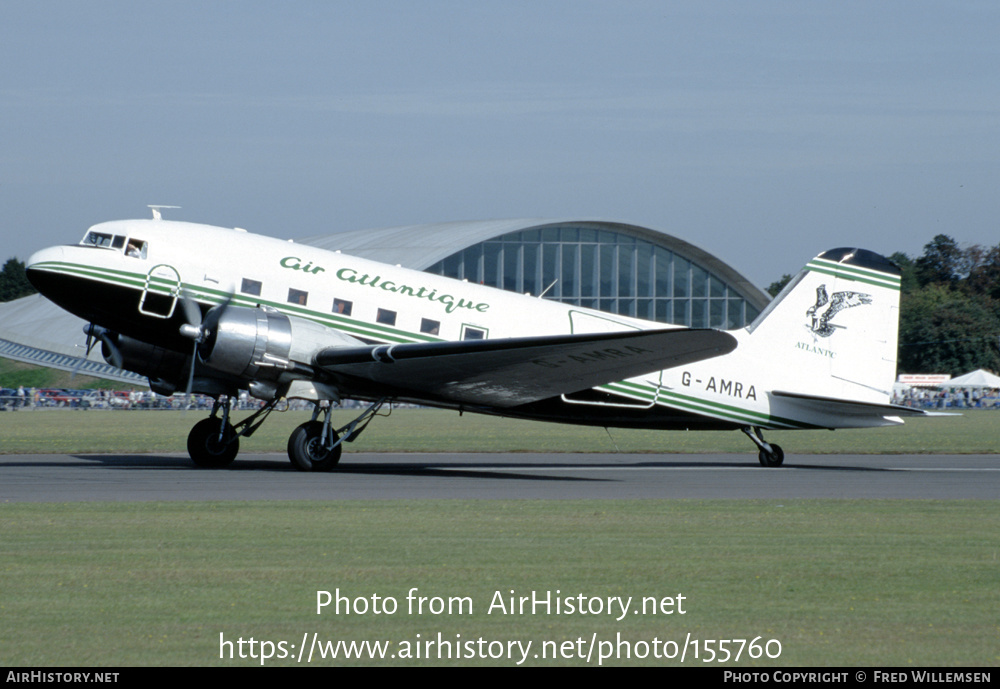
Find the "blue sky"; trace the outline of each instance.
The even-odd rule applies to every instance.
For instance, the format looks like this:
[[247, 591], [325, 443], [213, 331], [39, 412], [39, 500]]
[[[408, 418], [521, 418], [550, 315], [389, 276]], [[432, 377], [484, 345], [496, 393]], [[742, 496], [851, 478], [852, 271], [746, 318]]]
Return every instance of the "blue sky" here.
[[948, 233], [962, 245], [1000, 243], [1000, 4], [993, 2], [645, 2], [578, 0], [295, 2], [37, 2], [1, 0], [0, 10], [0, 260], [57, 243], [76, 242], [89, 224], [148, 215], [147, 203], [180, 205], [168, 218], [232, 226], [284, 238], [347, 230], [454, 220], [567, 217], [623, 220], [675, 234], [725, 259], [762, 288], [823, 250], [846, 245], [918, 255], [935, 234]]

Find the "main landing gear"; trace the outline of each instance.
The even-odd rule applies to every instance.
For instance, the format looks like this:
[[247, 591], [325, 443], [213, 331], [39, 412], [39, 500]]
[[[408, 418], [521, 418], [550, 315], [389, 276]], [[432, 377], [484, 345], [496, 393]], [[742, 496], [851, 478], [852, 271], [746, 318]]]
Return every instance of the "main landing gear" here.
[[765, 467], [777, 467], [782, 465], [784, 457], [783, 449], [778, 444], [770, 444], [764, 441], [760, 427], [753, 427], [744, 427], [740, 429], [759, 447], [759, 454], [758, 456], [760, 464]]
[[[367, 426], [387, 399], [382, 398], [370, 406], [359, 416], [347, 425], [335, 430], [332, 425], [331, 408], [328, 404], [325, 409], [316, 403], [311, 421], [303, 423], [294, 430], [289, 439], [287, 449], [289, 458], [295, 468], [301, 471], [331, 471], [339, 462], [341, 455], [343, 442], [353, 442]], [[318, 419], [322, 413], [323, 421]]]
[[195, 424], [188, 436], [187, 444], [189, 455], [196, 465], [205, 468], [219, 468], [227, 466], [232, 463], [239, 451], [239, 438], [245, 436], [249, 437], [262, 423], [277, 403], [270, 403], [234, 426], [229, 420], [231, 404], [229, 397], [220, 397], [215, 400], [210, 417]]
[[[357, 438], [387, 400], [383, 398], [368, 407], [365, 411], [350, 423], [336, 430], [332, 426], [331, 410], [328, 404], [324, 409], [317, 403], [310, 421], [303, 423], [294, 430], [289, 438], [287, 449], [289, 458], [295, 468], [302, 471], [332, 471], [340, 460], [343, 442], [351, 442]], [[222, 468], [232, 463], [239, 452], [239, 437], [249, 437], [257, 430], [277, 404], [277, 400], [271, 402], [244, 420], [234, 425], [229, 422], [231, 403], [228, 397], [221, 396], [214, 403], [210, 417], [195, 424], [189, 434], [187, 443], [189, 454], [196, 465], [206, 468]]]

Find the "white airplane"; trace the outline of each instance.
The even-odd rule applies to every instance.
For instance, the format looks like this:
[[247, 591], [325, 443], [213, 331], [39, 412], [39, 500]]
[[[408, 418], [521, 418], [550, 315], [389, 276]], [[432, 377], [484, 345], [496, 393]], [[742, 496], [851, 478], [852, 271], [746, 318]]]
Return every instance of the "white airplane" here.
[[[211, 395], [216, 401], [210, 417], [197, 423], [188, 436], [188, 451], [197, 466], [225, 467], [237, 456], [240, 436], [250, 436], [282, 399], [301, 398], [315, 403], [313, 417], [293, 432], [287, 445], [291, 462], [300, 470], [330, 471], [339, 461], [343, 442], [354, 440], [384, 403], [394, 400], [511, 417], [596, 426], [662, 429], [740, 429], [758, 446], [761, 466], [781, 466], [783, 449], [764, 440], [762, 430], [871, 427], [902, 423], [901, 416], [920, 412], [889, 404], [896, 363], [900, 275], [897, 267], [880, 255], [854, 248], [828, 250], [810, 262], [750, 326], [732, 331], [683, 328], [576, 307], [227, 228], [163, 220], [154, 208], [154, 219], [107, 222], [90, 227], [79, 244], [46, 248], [29, 257], [27, 272], [31, 283], [50, 300], [87, 321], [88, 348], [99, 339], [108, 363], [147, 376], [152, 390], [166, 395], [183, 390]], [[346, 427], [333, 428], [329, 409], [344, 397], [369, 401], [372, 405]], [[230, 402], [243, 390], [267, 404], [235, 426], [230, 421]]]

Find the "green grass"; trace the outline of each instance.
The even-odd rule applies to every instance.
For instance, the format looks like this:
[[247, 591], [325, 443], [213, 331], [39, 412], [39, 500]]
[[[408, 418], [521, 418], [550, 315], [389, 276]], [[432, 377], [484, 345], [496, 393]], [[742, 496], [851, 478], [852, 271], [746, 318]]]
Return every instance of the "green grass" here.
[[[219, 638], [299, 642], [307, 631], [328, 639], [383, 640], [393, 642], [435, 639], [531, 640], [535, 651], [543, 641], [614, 640], [618, 631], [628, 641], [753, 638], [780, 640], [782, 654], [776, 660], [741, 658], [740, 665], [994, 666], [1000, 664], [1000, 502], [860, 501], [455, 501], [81, 504], [9, 504], [0, 506], [3, 589], [0, 599], [0, 652], [5, 665], [254, 665], [259, 661], [219, 659]], [[496, 591], [505, 596], [560, 590], [560, 596], [684, 596], [685, 615], [631, 614], [620, 622], [606, 615], [507, 615], [487, 612]], [[349, 598], [393, 597], [400, 606], [394, 615], [315, 613], [316, 590], [337, 591]], [[406, 594], [414, 586], [426, 597], [469, 597], [471, 614], [407, 614]], [[512, 661], [466, 659], [420, 663], [513, 665]], [[527, 665], [584, 664], [580, 659], [546, 660], [530, 658]], [[610, 664], [675, 664], [651, 658]]]
[[[414, 501], [0, 504], [0, 661], [9, 666], [256, 665], [259, 660], [219, 658], [220, 632], [229, 641], [256, 639], [299, 645], [305, 632], [327, 639], [391, 641], [390, 654], [419, 639], [520, 641], [568, 643], [584, 640], [641, 642], [698, 639], [777, 639], [783, 651], [776, 660], [741, 658], [739, 665], [1000, 666], [1000, 501], [454, 501]], [[534, 423], [430, 410], [398, 410], [374, 423], [350, 451], [615, 451], [605, 430]], [[183, 452], [187, 432], [205, 413], [49, 410], [0, 413], [0, 452]], [[977, 411], [958, 417], [914, 420], [902, 427], [856, 431], [771, 433], [787, 452], [996, 452], [1000, 444], [997, 412]], [[686, 615], [631, 614], [620, 622], [605, 615], [487, 615], [492, 598], [558, 590], [561, 596], [685, 597]], [[753, 452], [742, 433], [641, 432], [611, 429], [617, 447], [626, 452]], [[393, 597], [401, 607], [394, 615], [315, 613], [316, 591], [337, 589], [350, 598]], [[283, 452], [289, 431], [308, 414], [277, 414], [242, 447], [247, 452]], [[415, 586], [423, 596], [471, 598], [472, 614], [408, 615], [405, 595]], [[321, 661], [325, 664], [514, 664], [513, 660], [451, 660]], [[531, 659], [528, 665], [585, 664], [580, 658]], [[608, 664], [677, 664], [648, 656]]]
[[[428, 409], [395, 409], [390, 416], [376, 418], [358, 441], [346, 447], [346, 451], [415, 452], [615, 452], [648, 453], [753, 453], [752, 443], [739, 431], [701, 432], [610, 429], [610, 434], [603, 429], [523, 421]], [[208, 414], [204, 412], [132, 411], [37, 410], [0, 413], [0, 453], [155, 452], [185, 452], [188, 430]], [[786, 454], [829, 453], [850, 454], [885, 453], [975, 454], [1000, 452], [1000, 411], [972, 410], [961, 416], [912, 419], [902, 426], [871, 429], [827, 431], [777, 431], [766, 434], [767, 440], [781, 444]], [[241, 452], [284, 452], [291, 429], [310, 418], [307, 412], [274, 413], [254, 436], [241, 440]], [[357, 412], [343, 410], [336, 413], [337, 423], [346, 424]]]

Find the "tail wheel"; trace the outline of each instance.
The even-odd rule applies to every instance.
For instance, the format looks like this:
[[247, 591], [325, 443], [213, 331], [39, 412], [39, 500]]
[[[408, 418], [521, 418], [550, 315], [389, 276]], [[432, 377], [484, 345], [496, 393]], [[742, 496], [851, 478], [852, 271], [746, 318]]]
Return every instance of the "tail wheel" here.
[[769, 453], [762, 449], [759, 451], [759, 461], [762, 466], [767, 467], [777, 467], [782, 465], [784, 457], [783, 449], [779, 445], [771, 443], [770, 446], [772, 451]]
[[222, 421], [217, 418], [207, 418], [195, 424], [188, 436], [187, 444], [189, 455], [197, 466], [207, 468], [219, 468], [227, 466], [233, 462], [239, 451], [239, 440], [233, 426], [226, 422], [222, 428], [222, 436], [220, 440], [220, 425]]
[[323, 430], [324, 424], [319, 421], [309, 421], [298, 426], [292, 433], [288, 442], [288, 455], [295, 468], [301, 471], [332, 471], [340, 461], [343, 447], [339, 444], [332, 448], [326, 447]]

